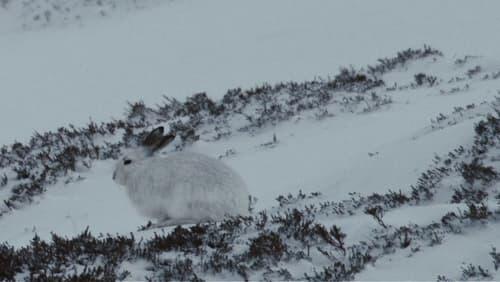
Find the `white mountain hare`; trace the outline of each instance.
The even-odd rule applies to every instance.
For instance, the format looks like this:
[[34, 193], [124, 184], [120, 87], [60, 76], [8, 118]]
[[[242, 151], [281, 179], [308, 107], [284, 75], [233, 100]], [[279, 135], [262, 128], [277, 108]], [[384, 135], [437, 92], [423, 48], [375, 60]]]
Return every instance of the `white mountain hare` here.
[[248, 215], [250, 197], [245, 184], [240, 176], [221, 161], [198, 153], [182, 152], [169, 153], [166, 157], [155, 156], [155, 153], [170, 143], [176, 137], [172, 134], [163, 136], [164, 128], [159, 126], [148, 135], [144, 140], [141, 148], [119, 160], [112, 178], [119, 184], [125, 186], [129, 197], [142, 215], [159, 220], [158, 224], [163, 226], [221, 220], [225, 215]]

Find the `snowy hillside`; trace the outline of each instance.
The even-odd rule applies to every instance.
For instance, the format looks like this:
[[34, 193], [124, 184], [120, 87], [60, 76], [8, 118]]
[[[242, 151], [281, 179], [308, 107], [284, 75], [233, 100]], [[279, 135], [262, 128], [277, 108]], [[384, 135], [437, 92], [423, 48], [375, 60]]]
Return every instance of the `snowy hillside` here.
[[[429, 34], [432, 48], [413, 38], [425, 34], [418, 28], [409, 38], [410, 46], [402, 46], [405, 30], [397, 40], [372, 45], [382, 50], [354, 53], [341, 60], [340, 55], [322, 51], [309, 58], [314, 64], [275, 51], [303, 35], [327, 22], [326, 12], [311, 20], [310, 26], [268, 34], [275, 49], [258, 61], [247, 60], [237, 67], [229, 61], [243, 50], [207, 60], [219, 61], [204, 68], [205, 79], [200, 79], [190, 60], [148, 65], [163, 55], [155, 48], [151, 58], [131, 71], [109, 61], [98, 64], [99, 52], [88, 53], [94, 72], [100, 65], [117, 73], [116, 77], [101, 82], [99, 74], [78, 70], [77, 64], [85, 64], [85, 57], [73, 58], [74, 66], [63, 59], [79, 49], [73, 45], [58, 57], [56, 45], [64, 38], [98, 31], [97, 27], [126, 33], [123, 26], [132, 27], [117, 19], [91, 22], [86, 27], [50, 27], [34, 32], [8, 31], [0, 36], [0, 43], [6, 43], [11, 56], [1, 55], [8, 63], [0, 66], [5, 82], [0, 89], [8, 107], [2, 114], [3, 142], [7, 144], [0, 148], [0, 280], [102, 279], [107, 280], [427, 280], [500, 280], [500, 149], [500, 63], [482, 40], [471, 48], [458, 44], [459, 38], [438, 39]], [[222, 222], [151, 229], [151, 220], [139, 215], [122, 188], [111, 179], [117, 158], [136, 146], [153, 127], [163, 126], [178, 136], [161, 154], [182, 150], [200, 152], [220, 159], [241, 174], [255, 200], [249, 217], [228, 218]], [[158, 15], [192, 14], [213, 13], [223, 5], [233, 13], [222, 13], [220, 32], [234, 28], [221, 23], [242, 12], [228, 1], [215, 1], [215, 7], [195, 1], [175, 1], [127, 16], [133, 23], [158, 21]], [[19, 42], [50, 37], [54, 43], [38, 42], [37, 46], [46, 49], [54, 65], [34, 54], [30, 61]], [[422, 3], [410, 8], [428, 16], [425, 25], [438, 18], [437, 14], [450, 8], [451, 2], [441, 2], [431, 14]], [[176, 70], [179, 78], [174, 95], [163, 95], [161, 79], [169, 81]], [[190, 40], [171, 44], [194, 49], [183, 55], [201, 53], [200, 58], [218, 53], [195, 48]], [[48, 115], [23, 117], [15, 127], [10, 118], [13, 112], [34, 111]], [[484, 5], [457, 4], [459, 14], [473, 8], [488, 13]], [[263, 32], [261, 25], [248, 25], [243, 38]], [[320, 3], [300, 2], [304, 11], [320, 12]], [[296, 7], [278, 27], [290, 24], [300, 17]], [[149, 66], [157, 77], [140, 77], [140, 69]], [[473, 34], [479, 24], [462, 29], [479, 40], [487, 35]], [[131, 69], [148, 56], [129, 57]], [[348, 1], [322, 7], [351, 9]], [[270, 4], [263, 17], [279, 10], [277, 4]], [[245, 8], [258, 12], [260, 6], [246, 2]], [[348, 47], [355, 42], [345, 38], [337, 44]], [[214, 38], [205, 37], [206, 46], [215, 47]], [[385, 8], [404, 9], [390, 0]], [[406, 21], [407, 27], [423, 21], [417, 18]], [[23, 70], [31, 83], [20, 84]], [[304, 70], [295, 72], [286, 67], [303, 65]], [[37, 77], [43, 67], [50, 69], [47, 76]], [[106, 57], [116, 45], [103, 46]], [[448, 27], [458, 23], [450, 14]], [[54, 121], [63, 117], [75, 125]], [[188, 24], [185, 37], [194, 36]], [[93, 117], [85, 126], [84, 113]], [[31, 128], [37, 130], [31, 138], [26, 137]], [[143, 38], [149, 41], [158, 28]], [[237, 25], [254, 22], [243, 18]], [[183, 71], [182, 61], [193, 73]], [[146, 46], [134, 45], [147, 54]], [[374, 9], [360, 6], [357, 12]], [[348, 66], [335, 71], [339, 63]], [[122, 114], [127, 99], [131, 101]], [[21, 142], [8, 143], [17, 137]], [[129, 75], [138, 76], [133, 83]], [[97, 39], [87, 34], [86, 40]]]
[[[90, 120], [103, 121], [121, 117], [127, 101], [141, 100], [150, 105], [162, 102], [162, 94], [182, 100], [194, 93], [205, 92], [214, 99], [221, 99], [227, 89], [240, 87], [247, 89], [265, 83], [275, 84], [284, 81], [303, 81], [335, 75], [339, 67], [352, 65], [358, 68], [406, 48], [420, 48], [427, 43], [445, 53], [447, 57], [457, 59], [466, 55], [483, 55], [492, 58], [500, 56], [497, 35], [498, 31], [500, 2], [495, 0], [473, 1], [452, 0], [432, 1], [413, 1], [385, 0], [381, 3], [361, 1], [308, 1], [284, 0], [259, 0], [245, 1], [223, 0], [202, 1], [198, 0], [159, 0], [163, 4], [131, 13], [124, 11], [126, 5], [109, 16], [95, 21], [91, 16], [72, 24], [35, 29], [28, 32], [19, 32], [23, 23], [7, 10], [0, 8], [0, 92], [5, 106], [0, 113], [0, 144], [10, 144], [16, 140], [26, 142], [35, 130], [41, 132], [56, 129], [69, 123], [84, 127]], [[20, 117], [13, 127], [9, 117]], [[101, 1], [127, 3], [134, 2], [127, 0]], [[88, 1], [67, 0], [60, 2], [79, 3]], [[138, 4], [153, 0], [137, 0]], [[11, 0], [13, 4], [27, 2]], [[46, 3], [42, 0], [34, 3]]]
[[[436, 50], [426, 47], [419, 50], [407, 50], [362, 70], [344, 69], [332, 79], [264, 86], [248, 90], [230, 89], [221, 101], [213, 101], [204, 94], [197, 94], [182, 102], [172, 99], [153, 109], [141, 103], [131, 104], [126, 119], [79, 128], [66, 128], [34, 136], [29, 143], [4, 147], [1, 154], [3, 211], [0, 221], [4, 261], [12, 261], [5, 267], [20, 279], [30, 268], [32, 277], [103, 277], [117, 279], [142, 279], [146, 277], [162, 279], [365, 279], [435, 279], [439, 274], [450, 278], [479, 279], [497, 275], [493, 265], [498, 259], [494, 249], [500, 242], [496, 236], [498, 211], [497, 149], [499, 123], [494, 110], [500, 107], [495, 98], [500, 71], [489, 60], [477, 57], [449, 60]], [[225, 222], [183, 228], [141, 231], [148, 220], [140, 217], [110, 177], [115, 158], [127, 147], [135, 146], [148, 128], [164, 124], [180, 137], [169, 150], [194, 150], [220, 157], [242, 174], [258, 201], [251, 217], [229, 219]], [[454, 252], [454, 259], [433, 269], [426, 264], [436, 248]], [[88, 232], [125, 235], [118, 236], [95, 238]], [[456, 244], [471, 246], [466, 252], [457, 251]], [[31, 247], [16, 251], [8, 245], [20, 247], [30, 243]], [[55, 236], [77, 236], [69, 241]], [[397, 272], [391, 266], [397, 257]], [[54, 240], [49, 245], [38, 240]], [[39, 256], [50, 256], [41, 262]], [[404, 270], [411, 265], [413, 272]], [[476, 236], [487, 238], [477, 241]]]
[[[9, 0], [2, 0], [0, 3], [0, 14], [4, 17], [8, 17], [10, 22], [9, 26], [4, 28], [28, 30], [34, 30], [47, 27], [56, 26], [63, 26], [79, 24], [83, 24], [93, 19], [100, 18], [105, 18], [156, 6], [163, 1], [153, 0], [87, 0], [83, 1], [75, 0], [46, 0], [42, 1], [30, 0], [21, 1]], [[1, 23], [7, 23], [6, 19]]]

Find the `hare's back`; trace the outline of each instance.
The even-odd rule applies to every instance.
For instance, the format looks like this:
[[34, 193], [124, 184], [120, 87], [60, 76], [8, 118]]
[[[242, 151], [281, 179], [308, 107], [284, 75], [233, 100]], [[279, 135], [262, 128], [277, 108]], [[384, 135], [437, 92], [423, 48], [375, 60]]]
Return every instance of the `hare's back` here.
[[175, 218], [192, 217], [196, 218], [209, 217], [212, 219], [219, 219], [228, 214], [234, 215], [238, 214], [243, 215], [247, 213], [248, 209], [248, 192], [246, 186], [240, 176], [234, 171], [219, 160], [203, 155], [195, 153], [174, 153], [165, 158], [162, 163], [167, 165], [163, 171], [163, 185], [155, 186], [163, 191], [153, 193], [163, 199], [165, 204], [166, 213]]
[[204, 189], [209, 191], [220, 190], [224, 191], [246, 190], [245, 184], [241, 178], [236, 172], [219, 160], [202, 154], [187, 152], [177, 152], [169, 154], [166, 158], [157, 158], [155, 168], [157, 174], [161, 174], [165, 181], [180, 189], [193, 189], [197, 190]]

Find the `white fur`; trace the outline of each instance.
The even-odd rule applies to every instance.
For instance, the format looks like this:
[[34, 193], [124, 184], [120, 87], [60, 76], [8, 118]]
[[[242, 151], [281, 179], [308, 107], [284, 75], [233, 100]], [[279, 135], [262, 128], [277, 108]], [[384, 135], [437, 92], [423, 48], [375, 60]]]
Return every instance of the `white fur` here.
[[[163, 221], [195, 223], [211, 220], [219, 220], [228, 215], [247, 215], [249, 206], [249, 195], [245, 184], [239, 175], [221, 161], [198, 153], [182, 152], [171, 153], [164, 157], [153, 156], [149, 158], [139, 150], [134, 156], [128, 156], [119, 161], [116, 167], [114, 178], [116, 182], [126, 187], [127, 192], [131, 200], [141, 213], [145, 216]], [[132, 160], [130, 164], [124, 165], [124, 159]]]

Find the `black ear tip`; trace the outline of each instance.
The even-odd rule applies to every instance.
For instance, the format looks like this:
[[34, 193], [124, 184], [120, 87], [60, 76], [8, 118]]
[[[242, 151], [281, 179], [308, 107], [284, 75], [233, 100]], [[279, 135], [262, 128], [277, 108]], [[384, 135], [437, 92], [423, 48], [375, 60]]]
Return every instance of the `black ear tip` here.
[[157, 128], [153, 130], [153, 132], [158, 133], [159, 133], [163, 134], [164, 130], [164, 127], [162, 126], [161, 126], [157, 127]]

